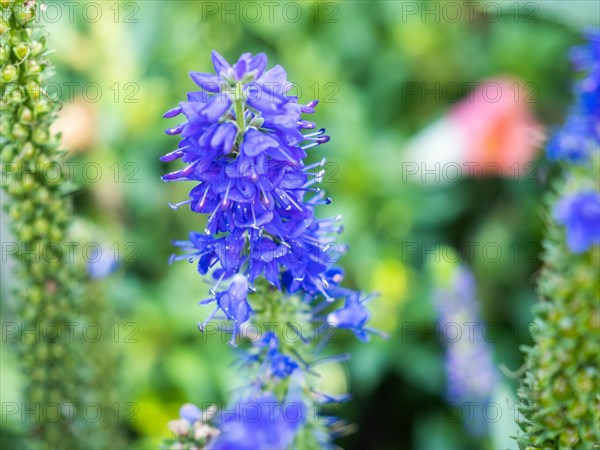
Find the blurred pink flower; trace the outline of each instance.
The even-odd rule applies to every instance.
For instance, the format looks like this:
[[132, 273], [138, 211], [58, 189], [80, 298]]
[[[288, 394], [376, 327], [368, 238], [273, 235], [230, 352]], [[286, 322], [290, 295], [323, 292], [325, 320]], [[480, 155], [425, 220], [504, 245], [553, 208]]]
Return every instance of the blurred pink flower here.
[[[442, 118], [429, 126], [412, 138], [407, 145], [404, 161], [409, 162], [420, 169], [415, 175], [423, 170], [437, 170], [443, 174], [445, 165], [458, 164], [463, 170], [463, 176], [485, 177], [489, 178], [525, 176], [528, 171], [527, 163], [531, 162], [539, 148], [543, 137], [543, 128], [535, 118], [531, 108], [536, 100], [530, 87], [518, 79], [507, 77], [498, 77], [483, 81], [457, 104]], [[436, 177], [421, 178], [430, 181]]]
[[450, 115], [466, 136], [464, 152], [466, 162], [479, 162], [475, 167], [474, 175], [481, 175], [481, 170], [487, 164], [496, 163], [500, 168], [503, 175], [514, 174], [515, 163], [522, 170], [524, 165], [533, 159], [540, 143], [541, 127], [535, 119], [530, 107], [535, 100], [525, 85], [516, 79], [506, 78], [496, 78], [484, 82], [473, 92], [450, 111]]

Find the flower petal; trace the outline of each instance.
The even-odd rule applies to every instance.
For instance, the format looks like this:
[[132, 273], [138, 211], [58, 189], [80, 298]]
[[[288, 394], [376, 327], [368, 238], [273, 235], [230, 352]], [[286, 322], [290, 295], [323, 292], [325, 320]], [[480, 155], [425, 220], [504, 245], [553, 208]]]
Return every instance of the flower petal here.
[[212, 93], [216, 93], [220, 92], [220, 87], [223, 82], [221, 78], [216, 75], [198, 72], [190, 72], [189, 74], [192, 80], [199, 86], [204, 90]]
[[222, 56], [215, 50], [213, 50], [211, 55], [214, 68], [217, 75], [221, 75], [221, 72], [226, 71], [231, 68], [230, 64], [226, 61], [226, 59]]

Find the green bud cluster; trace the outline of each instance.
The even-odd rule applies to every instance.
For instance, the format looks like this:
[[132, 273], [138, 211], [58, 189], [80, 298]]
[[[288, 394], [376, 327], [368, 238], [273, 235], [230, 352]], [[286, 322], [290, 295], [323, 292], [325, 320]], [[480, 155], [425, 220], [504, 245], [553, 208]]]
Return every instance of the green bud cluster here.
[[[538, 329], [536, 345], [524, 348], [527, 354], [527, 370], [519, 393], [522, 400], [522, 412], [524, 419], [519, 424], [523, 432], [518, 438], [520, 448], [525, 450], [544, 449], [594, 449], [600, 444], [600, 279], [597, 272], [600, 265], [600, 246], [594, 245], [584, 253], [576, 254], [570, 252], [565, 242], [565, 229], [549, 217], [547, 234], [544, 244], [544, 267], [538, 282], [538, 289], [542, 302], [535, 307]], [[600, 190], [598, 175], [600, 168], [600, 158], [596, 155], [590, 163], [571, 169], [558, 187], [550, 203], [585, 188]]]
[[[64, 156], [59, 150], [59, 137], [50, 131], [58, 105], [45, 98], [40, 88], [52, 72], [43, 29], [34, 20], [38, 6], [35, 0], [1, 0], [0, 5], [0, 135], [2, 170], [2, 185], [10, 198], [4, 205], [18, 249], [16, 256], [19, 263], [15, 274], [19, 284], [15, 293], [16, 315], [20, 330], [25, 330], [15, 342], [26, 383], [24, 398], [26, 409], [44, 411], [47, 404], [82, 404], [81, 373], [83, 369], [77, 342], [68, 342], [50, 333], [39, 332], [45, 324], [66, 328], [79, 317], [80, 303], [78, 287], [83, 277], [82, 267], [68, 261], [65, 252], [52, 253], [56, 246], [66, 241], [72, 208], [71, 199], [65, 191], [65, 181], [59, 177], [47, 178], [35, 169], [51, 162], [60, 164]], [[35, 448], [83, 448], [81, 426], [77, 421], [78, 414], [47, 418], [42, 414], [28, 416], [28, 435], [33, 439]], [[43, 254], [35, 254], [40, 248], [45, 250]]]

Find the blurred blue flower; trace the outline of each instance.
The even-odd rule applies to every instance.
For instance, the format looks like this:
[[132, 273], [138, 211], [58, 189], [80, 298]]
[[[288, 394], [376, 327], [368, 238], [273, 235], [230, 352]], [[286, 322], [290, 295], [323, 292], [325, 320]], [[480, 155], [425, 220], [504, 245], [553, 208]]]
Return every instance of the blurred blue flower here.
[[584, 77], [576, 82], [574, 86], [574, 91], [578, 98], [579, 107], [583, 114], [595, 117], [597, 121], [600, 120], [600, 30], [589, 30], [584, 34], [588, 41], [587, 44], [575, 47], [571, 51], [570, 56], [576, 70], [580, 72], [585, 72]]
[[566, 240], [568, 248], [574, 253], [581, 253], [587, 250], [594, 244], [600, 244], [600, 193], [592, 191], [583, 191], [562, 199], [556, 204], [554, 211], [554, 217], [558, 222], [566, 227]]
[[87, 272], [90, 278], [95, 279], [101, 279], [106, 277], [115, 271], [118, 267], [119, 263], [115, 253], [105, 246], [94, 245], [96, 246], [92, 246], [92, 253], [86, 258], [87, 262]]
[[600, 32], [595, 29], [586, 33], [588, 41], [586, 45], [574, 47], [571, 51], [571, 58], [576, 70], [584, 73], [583, 77], [574, 84], [573, 89], [576, 99], [563, 127], [556, 132], [547, 144], [548, 157], [555, 160], [564, 160], [574, 163], [584, 163], [593, 152], [598, 152], [600, 144]]
[[[492, 348], [484, 339], [482, 331], [482, 321], [479, 315], [479, 306], [476, 296], [476, 286], [474, 276], [465, 267], [458, 267], [453, 273], [451, 286], [436, 289], [433, 294], [433, 303], [438, 312], [440, 329], [445, 330], [458, 327], [460, 331], [460, 338], [444, 339], [446, 343], [446, 361], [447, 389], [446, 396], [448, 401], [464, 410], [475, 408], [484, 408], [489, 403], [491, 394], [498, 381], [498, 375], [492, 359]], [[473, 434], [484, 434], [486, 425], [480, 412], [464, 414], [466, 429]], [[464, 329], [468, 325], [471, 329]]]
[[256, 398], [237, 403], [227, 411], [221, 411], [220, 435], [209, 445], [209, 450], [280, 450], [289, 448], [293, 441], [297, 432], [306, 420], [306, 407], [301, 401], [288, 401], [280, 404], [276, 396], [270, 393], [261, 394]]
[[574, 163], [582, 163], [586, 161], [598, 145], [593, 138], [597, 132], [596, 129], [598, 125], [597, 121], [594, 117], [574, 114], [570, 114], [567, 118], [565, 123], [553, 136], [547, 145], [547, 154], [550, 159], [557, 160], [565, 160]]
[[195, 405], [190, 403], [185, 403], [187, 404], [182, 405], [179, 412], [181, 418], [185, 420], [191, 425], [192, 425], [198, 420], [202, 417], [202, 413], [200, 409]]

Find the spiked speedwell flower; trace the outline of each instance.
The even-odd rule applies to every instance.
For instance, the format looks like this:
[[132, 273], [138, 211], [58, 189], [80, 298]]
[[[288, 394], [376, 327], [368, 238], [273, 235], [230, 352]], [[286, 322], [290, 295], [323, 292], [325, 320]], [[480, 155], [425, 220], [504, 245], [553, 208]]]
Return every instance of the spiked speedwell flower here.
[[188, 166], [163, 177], [165, 181], [191, 181], [196, 183], [187, 200], [171, 206], [175, 208], [187, 203], [194, 212], [209, 214], [205, 233], [191, 233], [188, 241], [179, 241], [175, 244], [190, 252], [172, 259], [198, 260], [198, 272], [206, 275], [210, 270], [217, 281], [211, 292], [228, 318], [236, 323], [243, 323], [251, 310], [243, 301], [235, 304], [245, 307], [240, 317], [233, 317], [222, 308], [223, 301], [229, 301], [234, 297], [216, 292], [220, 283], [236, 274], [244, 274], [251, 286], [261, 275], [274, 287], [289, 292], [302, 291], [311, 295], [321, 294], [329, 300], [346, 295], [331, 278], [339, 270], [332, 267], [343, 248], [338, 246], [328, 237], [342, 230], [336, 223], [341, 219], [315, 219], [314, 205], [330, 202], [314, 184], [318, 183], [323, 173], [319, 168], [325, 161], [306, 166], [303, 161], [307, 150], [328, 141], [323, 129], [305, 134], [303, 130], [316, 128], [315, 124], [300, 118], [303, 113], [313, 113], [318, 100], [300, 106], [297, 97], [285, 95], [291, 85], [283, 68], [279, 65], [265, 71], [267, 61], [264, 54], [243, 54], [233, 66], [217, 53], [213, 51], [212, 58], [216, 75], [191, 72], [190, 77], [202, 90], [188, 94], [188, 101], [167, 112], [164, 117], [174, 117], [183, 114], [187, 120], [166, 133], [182, 135], [179, 147], [163, 157], [162, 162], [180, 158]]
[[[316, 219], [314, 206], [330, 202], [316, 185], [323, 175], [324, 159], [315, 164], [305, 165], [306, 151], [328, 141], [323, 129], [305, 134], [305, 130], [317, 128], [315, 124], [300, 117], [314, 112], [317, 100], [301, 106], [296, 97], [286, 95], [289, 85], [285, 71], [279, 65], [266, 71], [266, 55], [243, 54], [233, 66], [213, 51], [215, 74], [191, 73], [191, 78], [202, 90], [188, 94], [188, 101], [167, 112], [166, 117], [185, 116], [186, 121], [168, 130], [167, 134], [181, 134], [181, 141], [177, 149], [163, 157], [163, 161], [182, 160], [188, 166], [163, 177], [166, 181], [190, 181], [195, 183], [186, 201], [171, 206], [175, 208], [188, 203], [192, 211], [208, 215], [205, 233], [191, 232], [188, 240], [175, 242], [186, 254], [171, 258], [196, 261], [199, 273], [212, 275], [215, 283], [210, 290], [211, 296], [200, 304], [216, 303], [216, 307], [199, 327], [202, 332], [217, 315], [233, 323], [230, 344], [235, 345], [238, 337], [245, 337], [243, 324], [256, 325], [258, 337], [242, 361], [243, 367], [256, 372], [247, 388], [251, 394], [238, 398], [242, 403], [255, 402], [262, 417], [258, 423], [242, 416], [217, 421], [221, 434], [209, 443], [207, 439], [194, 441], [199, 448], [329, 448], [328, 428], [333, 420], [307, 421], [306, 412], [309, 404], [340, 401], [319, 391], [312, 368], [318, 364], [343, 361], [347, 356], [315, 357], [326, 341], [321, 330], [329, 326], [352, 330], [359, 339], [366, 340], [370, 332], [378, 333], [366, 326], [370, 315], [364, 304], [372, 297], [340, 286], [344, 271], [334, 265], [343, 249], [331, 238], [340, 231], [339, 218]], [[278, 413], [273, 416], [271, 405], [282, 405], [292, 399], [300, 414], [292, 421]], [[321, 341], [316, 345], [303, 335], [316, 324]], [[260, 336], [260, 328], [268, 325], [268, 332]], [[334, 301], [345, 305], [335, 310]]]

